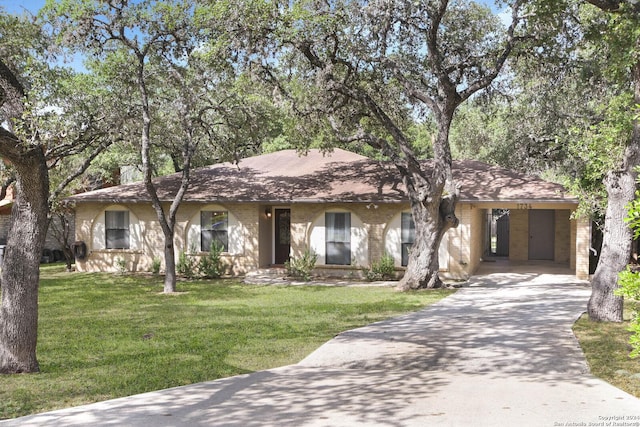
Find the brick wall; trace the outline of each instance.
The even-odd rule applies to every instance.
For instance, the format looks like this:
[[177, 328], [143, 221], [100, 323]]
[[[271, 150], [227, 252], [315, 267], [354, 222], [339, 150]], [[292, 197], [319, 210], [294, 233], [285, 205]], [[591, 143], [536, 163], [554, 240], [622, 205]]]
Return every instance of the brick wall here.
[[[141, 244], [136, 250], [95, 250], [92, 246], [93, 237], [92, 228], [97, 216], [107, 207], [101, 204], [83, 203], [76, 208], [76, 239], [86, 242], [89, 253], [88, 258], [84, 261], [76, 263], [77, 269], [81, 271], [119, 271], [116, 261], [119, 257], [124, 260], [128, 271], [149, 271], [155, 256], [164, 262], [164, 236], [157, 220], [157, 216], [151, 206], [138, 204], [122, 205], [138, 218], [140, 230]], [[222, 257], [228, 267], [228, 274], [240, 275], [259, 267], [257, 248], [259, 244], [258, 221], [258, 205], [233, 204], [223, 205], [239, 222], [243, 244], [241, 253], [230, 255], [226, 254]], [[193, 218], [205, 206], [198, 204], [183, 204], [176, 218], [175, 237], [174, 247], [177, 261], [180, 251], [190, 252], [192, 248], [186, 248], [187, 242], [186, 230]]]
[[384, 254], [384, 236], [388, 222], [397, 214], [409, 206], [399, 205], [376, 205], [360, 204], [296, 204], [291, 206], [291, 248], [292, 256], [298, 257], [309, 248], [309, 232], [315, 220], [327, 210], [334, 209], [343, 209], [353, 213], [363, 222], [368, 238], [368, 263], [359, 267], [368, 267], [371, 263], [379, 260]]
[[576, 224], [575, 242], [576, 248], [575, 252], [576, 256], [575, 265], [576, 276], [580, 279], [585, 280], [589, 279], [589, 252], [591, 233], [590, 222], [588, 218], [582, 218], [575, 220]]
[[486, 211], [478, 208], [472, 205], [469, 205], [470, 213], [471, 232], [470, 241], [470, 252], [467, 270], [467, 274], [469, 275], [473, 274], [480, 264], [484, 249], [483, 245], [484, 239], [484, 234]]
[[[90, 252], [87, 261], [76, 263], [80, 271], [117, 271], [116, 258], [124, 258], [129, 271], [148, 271], [155, 256], [163, 260], [164, 238], [153, 209], [149, 206], [134, 204], [126, 206], [139, 220], [141, 244], [137, 250], [93, 250], [91, 243], [93, 239], [92, 227], [97, 215], [107, 206], [87, 203], [78, 205], [76, 212], [76, 240], [86, 241]], [[291, 205], [291, 252], [294, 257], [300, 257], [309, 247], [309, 232], [314, 221], [328, 209], [339, 208], [349, 210], [362, 221], [368, 240], [367, 260], [354, 267], [339, 267], [343, 271], [356, 271], [362, 267], [368, 267], [385, 254], [385, 234], [390, 221], [409, 206], [395, 204], [378, 206], [363, 204], [310, 204]], [[271, 247], [271, 224], [264, 213], [265, 205], [232, 203], [223, 205], [237, 220], [242, 241], [241, 251], [223, 256], [229, 266], [229, 274], [241, 275], [270, 263]], [[458, 206], [459, 227], [449, 231], [449, 245], [448, 275], [459, 278], [466, 278], [475, 271], [483, 254], [484, 209], [466, 203]], [[556, 261], [575, 264], [577, 277], [585, 277], [588, 271], [589, 227], [584, 221], [570, 221], [570, 210], [557, 210], [555, 220], [556, 234], [555, 249]], [[529, 236], [528, 231], [529, 211], [512, 209], [510, 219], [510, 259], [516, 261], [528, 261]], [[184, 203], [177, 217], [175, 240], [176, 258], [182, 250], [189, 252], [187, 246], [187, 230], [190, 223], [204, 206], [197, 204]], [[326, 267], [327, 270], [339, 270], [333, 267]]]
[[571, 210], [555, 210], [555, 231], [554, 254], [554, 261], [560, 263], [570, 263], [571, 239], [571, 227], [570, 220]]
[[529, 210], [516, 210], [512, 209], [510, 212], [510, 231], [509, 254], [509, 259], [516, 261], [528, 261], [528, 256], [529, 234], [528, 232], [529, 224]]

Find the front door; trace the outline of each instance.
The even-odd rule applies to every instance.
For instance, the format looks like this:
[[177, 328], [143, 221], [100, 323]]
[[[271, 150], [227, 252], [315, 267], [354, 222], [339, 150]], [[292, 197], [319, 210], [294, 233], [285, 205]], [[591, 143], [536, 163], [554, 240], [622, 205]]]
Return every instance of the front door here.
[[507, 210], [496, 222], [496, 252], [495, 252], [497, 256], [509, 256], [509, 240], [510, 236], [509, 217], [509, 213]]
[[555, 210], [529, 210], [529, 260], [554, 260], [555, 232]]
[[290, 209], [275, 209], [274, 222], [275, 220], [275, 236], [274, 243], [275, 241], [274, 256], [274, 264], [279, 265], [284, 264], [289, 259], [290, 249], [290, 239], [291, 235], [290, 228]]

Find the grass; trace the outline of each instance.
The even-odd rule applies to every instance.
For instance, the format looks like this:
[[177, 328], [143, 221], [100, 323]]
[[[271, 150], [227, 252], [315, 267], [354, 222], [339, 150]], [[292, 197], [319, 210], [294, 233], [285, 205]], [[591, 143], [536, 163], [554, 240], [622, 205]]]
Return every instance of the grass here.
[[[628, 356], [632, 348], [628, 342], [631, 333], [627, 330], [629, 324], [629, 320], [620, 323], [598, 322], [589, 321], [588, 315], [584, 314], [574, 325], [573, 330], [579, 341], [588, 363], [592, 374], [627, 392], [640, 398], [640, 358], [632, 359]], [[624, 318], [629, 319], [630, 313], [626, 305]]]
[[40, 289], [38, 358], [41, 370], [39, 374], [12, 375], [0, 378], [0, 419], [9, 418], [160, 389], [215, 379], [295, 363], [340, 332], [376, 321], [419, 309], [449, 295], [451, 291], [396, 292], [391, 288], [371, 287], [300, 287], [244, 285], [235, 281], [199, 281], [179, 283], [177, 295], [163, 295], [161, 278], [152, 276], [66, 273], [63, 266], [44, 266], [42, 272]]

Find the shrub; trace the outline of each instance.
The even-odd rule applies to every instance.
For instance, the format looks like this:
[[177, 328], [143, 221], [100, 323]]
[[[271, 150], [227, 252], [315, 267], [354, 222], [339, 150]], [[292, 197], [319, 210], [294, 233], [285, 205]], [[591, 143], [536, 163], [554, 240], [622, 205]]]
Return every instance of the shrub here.
[[180, 252], [179, 258], [177, 266], [177, 270], [178, 274], [185, 277], [189, 279], [194, 278], [196, 271], [195, 272], [196, 263], [194, 259], [190, 256], [184, 252]]
[[127, 272], [126, 261], [122, 258], [118, 257], [117, 259], [116, 257], [115, 263], [118, 268], [120, 274], [124, 274]]
[[[621, 296], [632, 302], [633, 306], [632, 316], [628, 330], [633, 333], [628, 341], [632, 348], [630, 355], [633, 358], [640, 356], [640, 297], [640, 273], [633, 271], [628, 266], [627, 269], [619, 274], [619, 278], [618, 283], [620, 287], [614, 291], [616, 295]], [[636, 199], [628, 206], [628, 216], [624, 219], [634, 231], [635, 238], [640, 237], [640, 193], [636, 191]]]
[[373, 262], [370, 269], [363, 269], [367, 280], [370, 281], [387, 280], [395, 278], [395, 265], [393, 257], [387, 253], [377, 262]]
[[223, 274], [224, 268], [221, 258], [221, 254], [224, 248], [216, 242], [212, 242], [209, 252], [204, 256], [200, 258], [197, 268], [200, 275], [205, 278], [219, 278]]
[[291, 258], [285, 262], [285, 267], [287, 271], [287, 275], [292, 277], [299, 278], [305, 281], [309, 281], [311, 278], [311, 274], [317, 261], [317, 255], [307, 249], [300, 258]]
[[616, 295], [621, 296], [632, 302], [633, 306], [632, 316], [628, 330], [633, 333], [632, 334], [628, 341], [632, 348], [630, 355], [633, 358], [640, 356], [640, 320], [639, 316], [640, 286], [640, 273], [632, 271], [628, 266], [627, 269], [619, 274], [619, 278], [618, 282], [620, 287], [614, 291]]
[[158, 275], [160, 271], [161, 265], [161, 259], [158, 257], [154, 257], [152, 261], [151, 270], [154, 275]]

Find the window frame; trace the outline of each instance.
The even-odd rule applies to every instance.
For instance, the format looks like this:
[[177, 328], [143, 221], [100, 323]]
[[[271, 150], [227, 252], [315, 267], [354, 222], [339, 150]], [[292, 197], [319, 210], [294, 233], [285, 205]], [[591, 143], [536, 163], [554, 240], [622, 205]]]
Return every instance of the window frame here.
[[[325, 212], [325, 265], [351, 265], [351, 258], [352, 254], [351, 243], [351, 212]], [[335, 228], [336, 220], [339, 216], [343, 218], [340, 229]], [[329, 220], [331, 216], [333, 219]]]
[[400, 230], [401, 261], [401, 266], [405, 268], [408, 264], [409, 257], [409, 253], [412, 247], [415, 242], [415, 223], [412, 214], [408, 212], [402, 212], [400, 222], [401, 223]]
[[[217, 241], [221, 243], [223, 247], [222, 252], [229, 252], [229, 212], [222, 210], [200, 210], [200, 252], [210, 252], [212, 242]], [[224, 220], [220, 223], [223, 224], [223, 228], [216, 228], [213, 219], [217, 216], [224, 216]], [[207, 227], [204, 215], [211, 215], [210, 223]], [[206, 246], [205, 243], [209, 243]]]
[[[105, 232], [105, 249], [112, 250], [127, 250], [131, 249], [131, 233], [130, 229], [131, 223], [130, 212], [124, 209], [118, 210], [113, 209], [111, 210], [105, 210], [105, 218], [104, 222]], [[119, 217], [114, 221], [114, 215], [122, 216], [122, 222]], [[113, 234], [116, 234], [116, 239], [113, 238]], [[122, 240], [122, 245], [118, 244]], [[119, 236], [120, 232], [123, 236]]]

